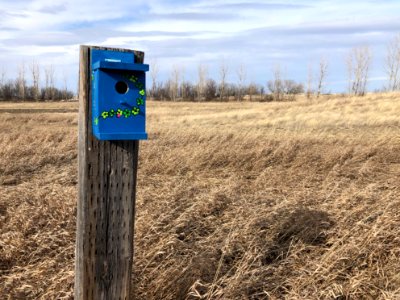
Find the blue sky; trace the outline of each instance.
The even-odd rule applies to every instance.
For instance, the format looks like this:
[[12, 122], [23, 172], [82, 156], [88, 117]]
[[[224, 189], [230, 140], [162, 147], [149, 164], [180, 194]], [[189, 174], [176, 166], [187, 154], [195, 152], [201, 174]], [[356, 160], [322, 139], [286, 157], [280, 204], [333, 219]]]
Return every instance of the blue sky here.
[[194, 1], [172, 0], [98, 1], [76, 0], [69, 1], [49, 0], [28, 1], [24, 0], [2, 0], [0, 10], [0, 71], [4, 69], [10, 78], [15, 77], [19, 65], [24, 61], [28, 66], [34, 59], [43, 67], [52, 64], [56, 71], [57, 80], [60, 84], [67, 76], [69, 88], [75, 90], [77, 85], [79, 44], [111, 46], [145, 51], [147, 64], [156, 60], [160, 70], [159, 79], [164, 80], [169, 77], [174, 66], [179, 67], [186, 80], [196, 82], [198, 63], [206, 64], [210, 76], [218, 81], [220, 61], [225, 61], [229, 66], [229, 82], [237, 82], [237, 71], [240, 65], [244, 65], [247, 71], [246, 81], [265, 85], [272, 76], [272, 69], [279, 64], [289, 79], [306, 82], [309, 64], [313, 64], [315, 69], [321, 56], [327, 59], [329, 65], [326, 92], [341, 92], [346, 90], [346, 76], [345, 58], [352, 47], [369, 45], [374, 56], [369, 85], [369, 89], [381, 88], [385, 82], [384, 62], [386, 47], [389, 41], [400, 32], [400, 1], [343, 1], [282, 1], [232, 0]]

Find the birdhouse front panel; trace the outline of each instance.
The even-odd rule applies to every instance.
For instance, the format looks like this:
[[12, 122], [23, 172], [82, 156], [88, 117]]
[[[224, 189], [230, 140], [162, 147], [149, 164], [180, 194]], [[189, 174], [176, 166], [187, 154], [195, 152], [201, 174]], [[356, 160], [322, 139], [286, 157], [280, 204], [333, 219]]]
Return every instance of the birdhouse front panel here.
[[92, 49], [91, 54], [92, 78], [92, 122], [93, 134], [100, 140], [138, 140], [147, 139], [147, 134], [145, 129], [146, 121], [146, 87], [145, 72], [149, 70], [149, 66], [144, 64], [136, 64], [134, 61], [134, 53], [99, 50]]

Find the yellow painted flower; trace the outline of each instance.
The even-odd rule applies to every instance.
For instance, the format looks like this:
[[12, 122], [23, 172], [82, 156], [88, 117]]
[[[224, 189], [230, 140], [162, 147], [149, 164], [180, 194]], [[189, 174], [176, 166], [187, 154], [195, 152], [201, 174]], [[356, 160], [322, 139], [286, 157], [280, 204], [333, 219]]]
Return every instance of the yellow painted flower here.
[[132, 112], [133, 115], [138, 115], [140, 111], [140, 109], [136, 107], [134, 107], [131, 112]]

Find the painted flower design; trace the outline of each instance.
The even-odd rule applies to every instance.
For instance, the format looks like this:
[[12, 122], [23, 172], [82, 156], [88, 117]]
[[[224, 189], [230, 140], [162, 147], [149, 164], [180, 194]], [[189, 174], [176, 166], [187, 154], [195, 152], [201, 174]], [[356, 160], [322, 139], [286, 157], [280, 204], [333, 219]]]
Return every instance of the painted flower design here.
[[138, 78], [132, 75], [133, 76], [129, 76], [129, 74], [127, 77], [129, 81], [134, 82], [132, 83], [136, 83], [138, 79]]
[[134, 107], [131, 112], [132, 112], [133, 115], [138, 115], [140, 111], [140, 109], [136, 107]]
[[139, 91], [139, 94], [143, 96], [145, 95], [145, 93], [144, 89], [143, 89]]
[[[140, 108], [138, 107], [134, 107], [131, 109], [116, 109], [118, 110], [111, 109], [108, 111], [103, 111], [99, 117], [94, 118], [93, 122], [97, 126], [99, 122], [99, 118], [101, 117], [104, 119], [111, 118], [115, 116], [120, 119], [122, 116], [126, 118], [133, 117], [139, 114], [140, 112]], [[141, 96], [137, 99], [138, 105], [142, 105], [144, 104], [144, 100]]]
[[127, 118], [131, 115], [131, 111], [129, 109], [125, 109], [123, 112], [124, 117]]
[[144, 103], [144, 99], [142, 97], [138, 97], [140, 98], [137, 98], [137, 105], [143, 105]]

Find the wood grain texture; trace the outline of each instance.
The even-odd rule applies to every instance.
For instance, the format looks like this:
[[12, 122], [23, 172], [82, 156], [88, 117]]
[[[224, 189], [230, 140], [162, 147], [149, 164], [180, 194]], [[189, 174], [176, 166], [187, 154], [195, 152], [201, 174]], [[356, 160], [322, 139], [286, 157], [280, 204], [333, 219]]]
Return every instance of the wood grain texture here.
[[135, 63], [143, 63], [145, 53], [131, 50], [88, 46], [80, 46], [79, 100], [78, 175], [79, 182], [78, 186], [77, 225], [75, 277], [75, 299], [129, 299], [133, 250], [133, 242], [136, 184], [139, 141], [99, 141], [92, 134], [91, 112], [90, 49], [99, 49], [130, 52], [135, 53]]

